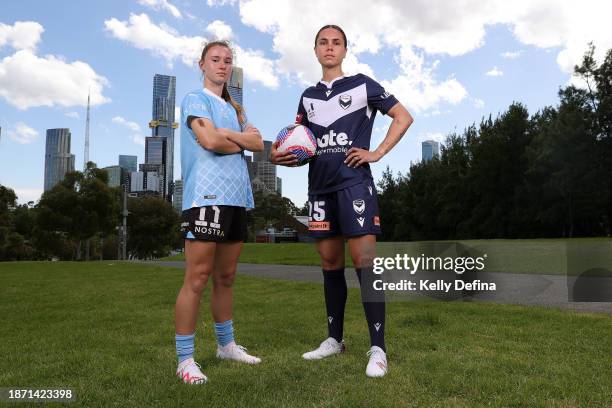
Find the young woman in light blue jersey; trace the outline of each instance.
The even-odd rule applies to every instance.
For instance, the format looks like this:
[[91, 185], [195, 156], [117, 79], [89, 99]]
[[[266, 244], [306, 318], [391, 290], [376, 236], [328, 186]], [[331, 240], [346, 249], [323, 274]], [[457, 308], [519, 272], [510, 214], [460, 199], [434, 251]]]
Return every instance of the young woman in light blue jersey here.
[[244, 151], [263, 151], [263, 141], [258, 129], [247, 123], [246, 115], [242, 107], [232, 99], [228, 91], [227, 82], [232, 72], [232, 51], [227, 42], [215, 41], [207, 44], [202, 51], [199, 66], [204, 75], [203, 88], [189, 93], [184, 98], [181, 105], [181, 158], [183, 185], [183, 222], [181, 226], [185, 241], [186, 272], [183, 285], [178, 295], [175, 307], [176, 346], [178, 361], [177, 375], [184, 383], [201, 384], [208, 381], [193, 358], [195, 330], [201, 296], [210, 276], [213, 283], [210, 305], [214, 321], [217, 341], [217, 357], [256, 365], [262, 360], [248, 354], [245, 349], [234, 341], [232, 316], [233, 294], [232, 290], [239, 254], [247, 235], [246, 210], [254, 207], [253, 199]]

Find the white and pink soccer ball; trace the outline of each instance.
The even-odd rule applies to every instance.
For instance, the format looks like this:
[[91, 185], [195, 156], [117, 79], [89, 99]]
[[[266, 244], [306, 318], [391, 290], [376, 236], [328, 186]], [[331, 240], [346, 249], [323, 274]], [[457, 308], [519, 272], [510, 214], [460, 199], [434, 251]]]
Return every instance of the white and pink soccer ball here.
[[311, 130], [303, 125], [293, 124], [282, 129], [278, 134], [276, 139], [277, 145], [277, 150], [281, 153], [289, 151], [297, 157], [299, 166], [306, 164], [313, 158], [316, 152], [316, 139]]

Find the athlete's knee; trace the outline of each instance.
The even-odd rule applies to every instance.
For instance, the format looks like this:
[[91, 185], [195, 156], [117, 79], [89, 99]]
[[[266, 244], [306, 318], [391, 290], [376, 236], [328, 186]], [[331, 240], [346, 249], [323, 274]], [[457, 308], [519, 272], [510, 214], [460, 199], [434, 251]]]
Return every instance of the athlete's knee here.
[[318, 250], [320, 256], [322, 269], [327, 270], [331, 270], [340, 268], [344, 266], [344, 261], [343, 257], [336, 253], [329, 251]]
[[213, 281], [213, 286], [218, 287], [228, 288], [233, 286], [235, 279], [236, 272], [236, 268], [232, 267], [227, 269], [216, 275]]
[[369, 249], [366, 246], [359, 251], [351, 254], [352, 261], [354, 266], [358, 268], [368, 268], [373, 266], [373, 262], [375, 255], [375, 248]]
[[188, 279], [186, 280], [186, 284], [190, 290], [197, 294], [201, 294], [204, 290], [207, 284], [210, 275], [213, 269], [208, 265], [197, 265], [192, 267], [188, 274]]

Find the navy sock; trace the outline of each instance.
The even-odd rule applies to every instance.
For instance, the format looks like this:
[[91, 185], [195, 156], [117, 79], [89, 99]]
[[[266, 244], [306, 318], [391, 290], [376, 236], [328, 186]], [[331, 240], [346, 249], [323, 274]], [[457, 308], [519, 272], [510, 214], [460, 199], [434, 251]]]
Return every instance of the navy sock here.
[[378, 291], [373, 288], [373, 284], [375, 276], [371, 267], [366, 268], [355, 268], [360, 284], [361, 290], [362, 302], [369, 331], [371, 346], [377, 346], [386, 352], [385, 341], [385, 320], [386, 308], [384, 291]]
[[343, 328], [344, 314], [347, 297], [347, 286], [343, 268], [335, 270], [323, 270], [325, 303], [326, 304], [328, 327], [328, 336], [333, 338], [340, 342], [343, 340]]

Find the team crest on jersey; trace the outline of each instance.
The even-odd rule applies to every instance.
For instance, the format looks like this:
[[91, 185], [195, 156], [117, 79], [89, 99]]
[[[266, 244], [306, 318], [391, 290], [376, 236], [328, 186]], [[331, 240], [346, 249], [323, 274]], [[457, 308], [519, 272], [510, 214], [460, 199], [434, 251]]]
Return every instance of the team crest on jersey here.
[[363, 199], [353, 200], [353, 205], [354, 211], [358, 214], [363, 214], [365, 210], [365, 202]]
[[349, 108], [352, 102], [352, 98], [351, 95], [341, 95], [338, 100], [339, 101], [339, 105], [345, 110]]

